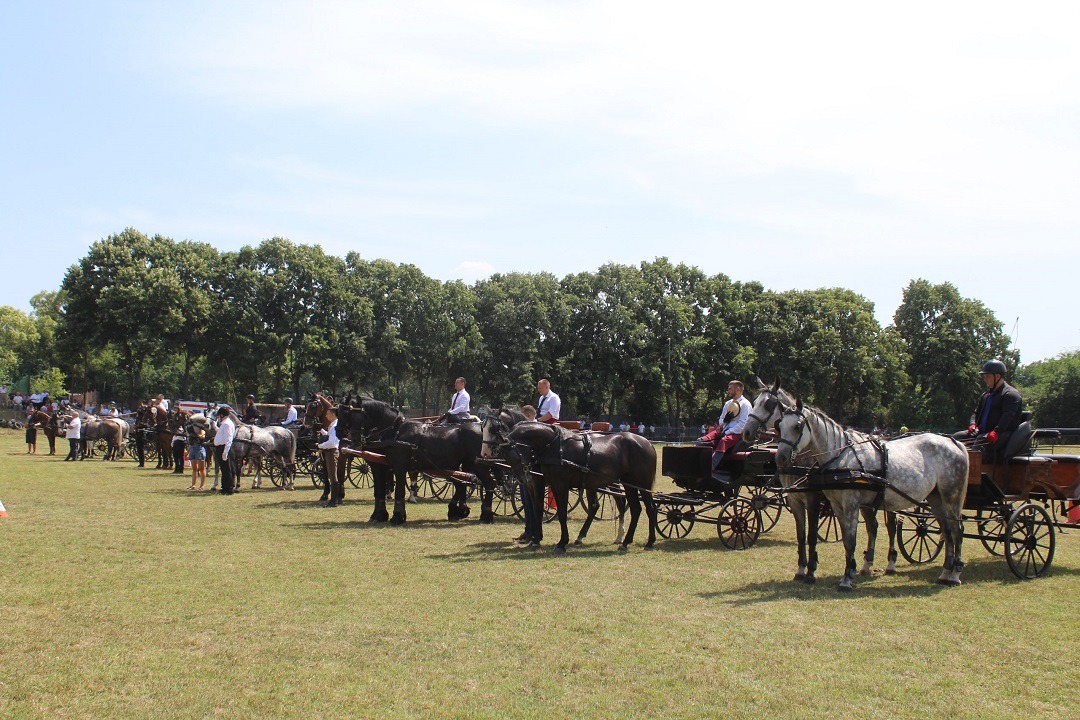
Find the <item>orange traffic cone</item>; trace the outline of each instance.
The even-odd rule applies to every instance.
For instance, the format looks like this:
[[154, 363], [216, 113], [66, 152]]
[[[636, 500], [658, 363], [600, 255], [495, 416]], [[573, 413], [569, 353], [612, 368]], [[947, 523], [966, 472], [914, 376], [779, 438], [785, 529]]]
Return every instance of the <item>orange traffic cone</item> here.
[[7, 512], [2, 502], [0, 502], [0, 518], [7, 517]]

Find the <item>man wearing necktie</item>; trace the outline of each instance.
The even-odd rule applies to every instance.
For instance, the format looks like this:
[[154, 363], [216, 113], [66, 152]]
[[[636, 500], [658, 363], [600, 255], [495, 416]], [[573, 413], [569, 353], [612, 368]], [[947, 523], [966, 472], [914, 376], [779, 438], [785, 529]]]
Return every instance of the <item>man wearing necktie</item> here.
[[463, 377], [458, 377], [454, 383], [456, 391], [452, 398], [450, 409], [437, 421], [439, 422], [452, 423], [462, 423], [471, 421], [471, 398], [469, 394], [465, 389], [466, 381]]
[[561, 406], [561, 401], [558, 395], [550, 390], [550, 382], [546, 379], [541, 379], [537, 384], [537, 391], [540, 396], [537, 406], [537, 421], [552, 424], [558, 424], [560, 416]]

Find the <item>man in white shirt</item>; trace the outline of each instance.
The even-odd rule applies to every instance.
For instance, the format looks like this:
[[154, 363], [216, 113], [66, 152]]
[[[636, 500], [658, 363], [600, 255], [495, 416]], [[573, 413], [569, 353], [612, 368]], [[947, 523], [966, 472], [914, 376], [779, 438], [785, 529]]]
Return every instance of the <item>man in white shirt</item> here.
[[226, 495], [233, 494], [235, 485], [232, 465], [228, 459], [235, 435], [236, 428], [228, 406], [222, 406], [217, 410], [218, 428], [214, 438], [214, 459], [221, 471], [221, 486], [220, 493]]
[[456, 423], [462, 423], [471, 421], [471, 397], [465, 388], [466, 384], [466, 380], [462, 377], [458, 377], [454, 382], [455, 388], [455, 393], [452, 397], [450, 408], [437, 422]]
[[70, 447], [69, 454], [65, 457], [64, 461], [75, 461], [80, 459], [81, 428], [82, 424], [81, 419], [77, 412], [75, 412], [67, 416], [67, 425], [65, 435]]
[[334, 408], [330, 407], [326, 411], [325, 417], [330, 422], [326, 432], [326, 440], [318, 444], [323, 461], [325, 473], [324, 480], [330, 491], [329, 500], [326, 507], [335, 507], [341, 504], [344, 496], [344, 489], [343, 482], [339, 483], [338, 472], [339, 451], [340, 443], [337, 433], [337, 426], [338, 420]]
[[285, 404], [286, 416], [281, 422], [281, 426], [288, 426], [297, 422], [298, 418], [297, 410], [293, 404], [293, 400], [290, 396], [285, 399]]
[[561, 408], [561, 400], [557, 394], [551, 391], [549, 380], [545, 379], [541, 379], [537, 384], [537, 391], [540, 396], [537, 406], [537, 421], [552, 424], [558, 424]]

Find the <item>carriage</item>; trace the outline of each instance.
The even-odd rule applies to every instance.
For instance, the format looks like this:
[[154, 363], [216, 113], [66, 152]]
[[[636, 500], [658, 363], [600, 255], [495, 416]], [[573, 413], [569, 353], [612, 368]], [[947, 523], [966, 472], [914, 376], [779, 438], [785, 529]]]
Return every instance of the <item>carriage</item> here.
[[669, 445], [663, 447], [661, 472], [682, 489], [678, 493], [653, 493], [658, 510], [658, 532], [665, 538], [674, 539], [686, 537], [697, 522], [715, 525], [720, 541], [729, 549], [746, 549], [753, 545], [760, 534], [772, 529], [778, 521], [784, 507], [783, 491], [775, 482], [775, 448], [748, 449], [745, 444], [740, 444], [725, 456], [719, 469], [729, 477], [727, 488], [712, 477], [712, 447], [700, 445]]
[[[964, 507], [964, 538], [977, 539], [988, 552], [996, 556], [1004, 556], [1012, 573], [1019, 579], [1033, 579], [1048, 573], [1053, 560], [1057, 533], [1069, 529], [1080, 530], [1075, 508], [1080, 499], [1080, 455], [1037, 453], [1040, 445], [1051, 444], [1063, 435], [1060, 429], [1033, 429], [1026, 420], [1015, 432], [1005, 453], [1006, 461], [998, 463], [984, 463], [981, 453], [974, 449], [969, 451], [968, 489]], [[943, 537], [935, 518], [923, 509], [917, 508], [898, 515], [898, 543], [901, 554], [910, 562], [917, 564], [927, 563], [936, 558], [942, 549]]]

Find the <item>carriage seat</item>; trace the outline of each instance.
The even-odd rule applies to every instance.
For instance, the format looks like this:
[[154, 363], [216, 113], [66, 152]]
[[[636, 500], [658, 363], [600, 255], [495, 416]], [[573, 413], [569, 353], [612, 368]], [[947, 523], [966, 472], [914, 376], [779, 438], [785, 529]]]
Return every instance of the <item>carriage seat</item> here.
[[593, 422], [591, 429], [596, 432], [606, 432], [610, 430], [611, 426], [609, 422], [600, 421], [596, 422]]
[[1031, 448], [1031, 442], [1035, 431], [1030, 422], [1025, 420], [1013, 432], [1006, 444], [1001, 455], [1001, 462], [1009, 462], [1021, 455], [1029, 455]]

